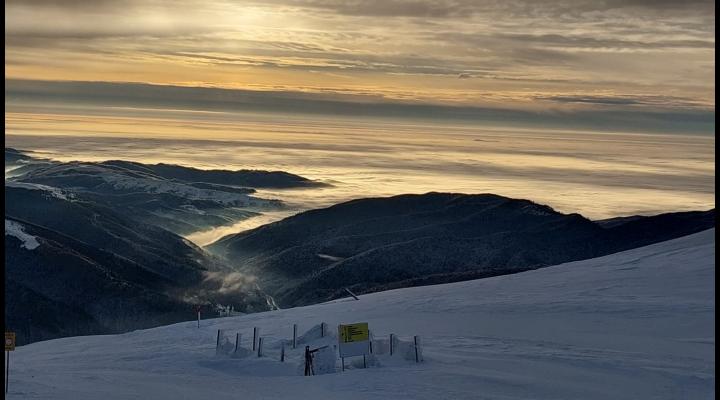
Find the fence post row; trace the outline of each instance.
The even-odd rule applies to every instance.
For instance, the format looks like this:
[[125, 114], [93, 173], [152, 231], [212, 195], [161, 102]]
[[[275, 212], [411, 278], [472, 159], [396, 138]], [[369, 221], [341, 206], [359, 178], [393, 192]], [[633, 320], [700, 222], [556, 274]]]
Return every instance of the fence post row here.
[[[257, 357], [263, 357], [262, 351], [263, 338], [259, 336], [259, 327], [253, 327], [253, 341], [252, 348], [253, 352], [257, 351]], [[419, 336], [413, 336], [415, 359], [416, 363], [420, 363], [419, 344]], [[392, 332], [389, 336], [389, 352], [391, 356], [395, 354], [395, 345], [396, 335]], [[280, 361], [284, 363], [286, 355], [286, 350], [287, 340], [281, 341], [281, 350]], [[292, 348], [295, 349], [297, 346], [297, 324], [293, 324]], [[236, 353], [241, 346], [241, 341], [242, 335], [236, 332], [236, 338], [233, 353]], [[221, 333], [222, 329], [217, 329], [216, 348], [220, 346]], [[321, 322], [320, 327], [321, 333], [321, 337], [325, 337], [325, 330], [326, 324]], [[345, 371], [345, 366], [344, 357], [340, 357], [341, 361], [342, 371]], [[372, 339], [369, 342], [369, 351], [371, 355], [373, 352]], [[308, 372], [312, 373], [312, 366], [310, 360], [309, 365], [306, 365]], [[363, 363], [365, 368], [367, 368], [366, 356], [363, 356]], [[308, 351], [310, 347], [306, 346], [306, 355], [310, 355]]]

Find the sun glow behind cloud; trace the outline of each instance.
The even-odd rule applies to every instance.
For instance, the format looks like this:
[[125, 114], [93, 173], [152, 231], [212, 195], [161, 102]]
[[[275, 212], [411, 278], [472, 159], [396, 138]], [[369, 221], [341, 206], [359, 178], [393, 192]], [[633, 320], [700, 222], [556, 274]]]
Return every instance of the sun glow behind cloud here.
[[131, 0], [87, 2], [65, 1], [6, 1], [6, 78], [130, 82], [251, 89], [352, 94], [397, 100], [532, 109], [567, 109], [620, 106], [659, 108], [690, 107], [714, 111], [714, 3], [705, 1], [687, 2], [675, 7], [668, 3], [636, 0], [624, 2], [466, 1], [385, 0], [381, 1], [300, 0], [213, 2], [187, 0], [142, 2]]

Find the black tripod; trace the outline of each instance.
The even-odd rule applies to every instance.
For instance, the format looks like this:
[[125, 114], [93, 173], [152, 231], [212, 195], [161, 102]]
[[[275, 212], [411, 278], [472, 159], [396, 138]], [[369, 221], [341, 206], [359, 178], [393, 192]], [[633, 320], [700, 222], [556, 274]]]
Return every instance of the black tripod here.
[[324, 346], [310, 351], [310, 347], [306, 345], [305, 352], [305, 366], [304, 375], [307, 376], [315, 375], [313, 363], [313, 354], [318, 351], [329, 346]]
[[305, 366], [304, 375], [307, 376], [314, 375], [314, 370], [312, 360], [312, 353], [310, 350], [309, 346], [306, 346], [305, 351]]

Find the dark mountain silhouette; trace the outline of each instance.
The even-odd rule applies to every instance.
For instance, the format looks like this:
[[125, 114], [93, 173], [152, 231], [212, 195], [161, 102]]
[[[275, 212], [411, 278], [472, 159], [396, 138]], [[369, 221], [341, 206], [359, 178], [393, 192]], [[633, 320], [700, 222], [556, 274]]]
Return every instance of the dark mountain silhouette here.
[[27, 155], [22, 151], [11, 148], [5, 148], [5, 165], [7, 166], [20, 163], [24, 161], [28, 161], [32, 159], [32, 157]]
[[345, 296], [344, 287], [362, 293], [401, 287], [469, 279], [517, 272], [571, 261], [596, 257], [689, 234], [714, 227], [716, 211], [677, 213], [631, 219], [607, 227], [576, 214], [563, 214], [536, 203], [489, 194], [472, 195], [444, 193], [353, 200], [324, 209], [310, 211], [245, 232], [225, 237], [206, 248], [223, 257], [242, 271], [257, 275], [261, 286], [272, 295], [281, 307], [309, 304]]
[[163, 178], [191, 182], [201, 182], [232, 186], [259, 188], [289, 188], [326, 186], [326, 184], [308, 179], [297, 175], [281, 171], [245, 170], [203, 170], [194, 168], [162, 163], [158, 164], [145, 164], [134, 162], [113, 160], [100, 163], [104, 165], [116, 166], [132, 170], [154, 174]]
[[[23, 343], [69, 335], [119, 332], [192, 319], [192, 304], [233, 304], [237, 310], [249, 312], [269, 309], [266, 296], [253, 284], [231, 270], [219, 260], [178, 236], [159, 227], [140, 223], [101, 204], [73, 198], [68, 194], [35, 186], [21, 187], [5, 186], [5, 277], [6, 302], [5, 323], [17, 330]], [[37, 244], [28, 246], [22, 239], [27, 235]]]

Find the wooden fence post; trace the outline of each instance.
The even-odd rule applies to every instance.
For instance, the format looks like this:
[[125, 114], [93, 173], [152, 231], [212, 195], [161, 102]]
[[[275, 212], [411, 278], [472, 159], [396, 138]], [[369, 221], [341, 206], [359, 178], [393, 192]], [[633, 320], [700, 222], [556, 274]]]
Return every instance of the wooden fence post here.
[[292, 348], [294, 349], [296, 348], [297, 340], [297, 324], [293, 324], [293, 335]]
[[6, 351], [6, 376], [5, 389], [6, 394], [8, 393], [9, 385], [9, 373], [10, 365], [9, 367], [10, 362], [9, 360], [10, 358], [9, 353], [10, 355], [10, 351]]
[[359, 300], [359, 298], [351, 291], [347, 288], [345, 288], [345, 292], [346, 290], [355, 300]]
[[415, 353], [416, 363], [419, 362], [418, 345], [418, 336], [414, 336], [414, 341]]
[[236, 333], [236, 341], [233, 353], [236, 354], [238, 349], [240, 345], [240, 341], [241, 337], [240, 333]]

